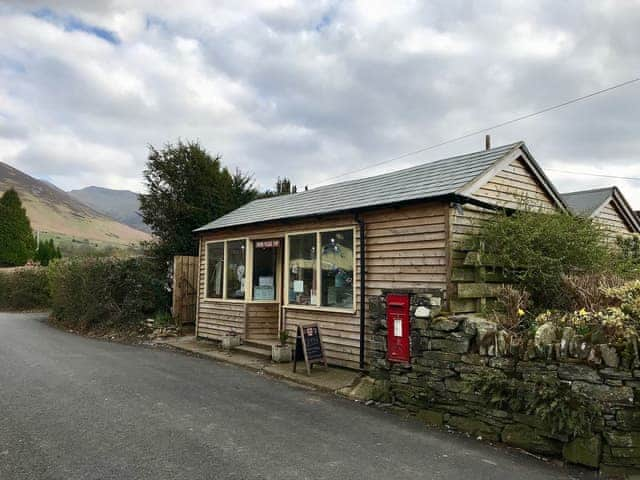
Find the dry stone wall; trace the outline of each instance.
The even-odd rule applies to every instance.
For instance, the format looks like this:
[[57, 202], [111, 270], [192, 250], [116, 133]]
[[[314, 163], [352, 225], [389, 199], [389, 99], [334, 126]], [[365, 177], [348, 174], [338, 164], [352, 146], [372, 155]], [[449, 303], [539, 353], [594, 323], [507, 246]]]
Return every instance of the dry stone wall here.
[[[439, 299], [437, 293], [411, 293], [411, 361], [407, 363], [388, 362], [386, 353], [387, 339], [385, 296], [371, 298], [369, 312], [373, 329], [370, 375], [375, 381], [374, 396], [414, 415], [429, 425], [450, 427], [488, 440], [499, 441], [536, 453], [563, 458], [570, 462], [600, 469], [602, 473], [612, 475], [640, 472], [640, 368], [621, 368], [617, 358], [603, 359], [608, 353], [603, 349], [596, 360], [585, 355], [563, 356], [559, 351], [560, 345], [541, 345], [535, 351], [511, 349], [502, 342], [494, 324], [483, 319], [471, 316], [438, 316]], [[561, 386], [566, 394], [590, 400], [588, 431], [573, 431], [571, 425], [560, 428], [548, 418], [560, 413], [571, 414], [571, 405], [560, 405], [546, 416], [518, 407], [537, 395], [540, 379]], [[498, 402], [481, 392], [486, 379], [499, 378], [509, 385], [511, 397]], [[416, 318], [415, 313], [417, 306], [427, 306], [434, 315], [430, 318]]]

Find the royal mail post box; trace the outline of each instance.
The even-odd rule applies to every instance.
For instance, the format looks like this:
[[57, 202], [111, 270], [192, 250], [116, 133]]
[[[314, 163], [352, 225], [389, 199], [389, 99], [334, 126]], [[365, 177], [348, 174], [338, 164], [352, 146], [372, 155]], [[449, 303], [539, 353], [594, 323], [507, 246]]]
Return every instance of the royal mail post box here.
[[387, 357], [388, 361], [403, 362], [410, 362], [410, 340], [409, 336], [410, 332], [409, 317], [409, 295], [405, 294], [388, 294], [386, 298], [387, 308], [387, 338], [388, 342]]

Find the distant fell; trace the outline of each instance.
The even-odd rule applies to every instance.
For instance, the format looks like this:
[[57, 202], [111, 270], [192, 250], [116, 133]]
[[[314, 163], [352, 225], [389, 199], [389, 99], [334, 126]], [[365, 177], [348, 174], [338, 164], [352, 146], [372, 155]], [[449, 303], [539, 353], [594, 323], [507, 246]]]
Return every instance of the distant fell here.
[[127, 190], [118, 190], [94, 186], [90, 186], [82, 189], [73, 190], [66, 192], [71, 196], [98, 211], [133, 228], [143, 231], [150, 232], [149, 227], [143, 222], [139, 212], [140, 204], [137, 193]]
[[32, 228], [36, 231], [58, 234], [80, 240], [88, 240], [112, 244], [127, 245], [151, 239], [149, 234], [124, 224], [97, 210], [87, 205], [48, 182], [37, 179], [0, 161], [0, 193], [12, 188], [17, 191], [31, 221]]

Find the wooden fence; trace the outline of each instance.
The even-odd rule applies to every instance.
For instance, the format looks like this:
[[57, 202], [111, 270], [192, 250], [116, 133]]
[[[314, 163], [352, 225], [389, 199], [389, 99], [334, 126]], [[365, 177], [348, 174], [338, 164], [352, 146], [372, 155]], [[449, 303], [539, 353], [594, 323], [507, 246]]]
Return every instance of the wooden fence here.
[[198, 257], [190, 256], [174, 256], [173, 295], [173, 303], [172, 314], [178, 326], [189, 324], [195, 324], [196, 318], [198, 270]]

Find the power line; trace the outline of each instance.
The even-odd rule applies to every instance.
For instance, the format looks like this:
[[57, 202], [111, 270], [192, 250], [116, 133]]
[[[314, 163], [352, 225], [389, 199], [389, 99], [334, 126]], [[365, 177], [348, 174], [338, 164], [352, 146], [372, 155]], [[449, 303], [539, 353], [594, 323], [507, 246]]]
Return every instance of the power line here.
[[559, 103], [528, 114], [523, 115], [491, 126], [466, 133], [457, 137], [401, 154], [397, 156], [357, 169], [324, 179], [321, 183], [340, 178], [364, 171], [378, 166], [441, 147], [479, 134], [484, 133], [524, 120], [588, 99], [593, 97], [640, 81], [640, 76], [594, 92]]
[[599, 174], [584, 172], [569, 171], [560, 169], [548, 168], [544, 169], [548, 171], [552, 171], [569, 174], [580, 175], [599, 177], [606, 178], [619, 179], [636, 181], [640, 181], [640, 177], [632, 177], [618, 176]]

